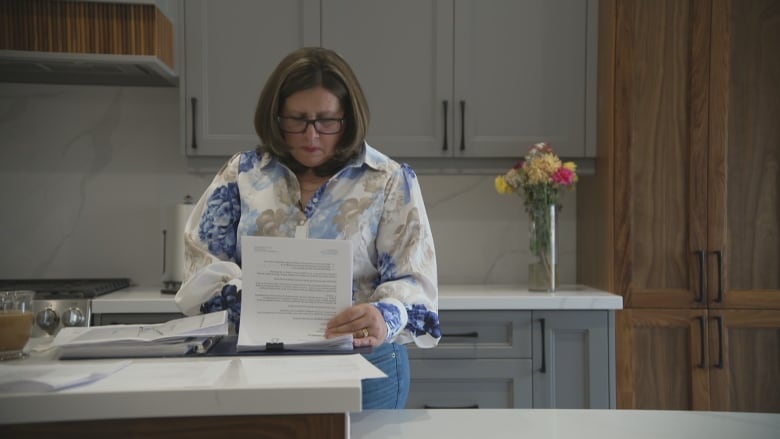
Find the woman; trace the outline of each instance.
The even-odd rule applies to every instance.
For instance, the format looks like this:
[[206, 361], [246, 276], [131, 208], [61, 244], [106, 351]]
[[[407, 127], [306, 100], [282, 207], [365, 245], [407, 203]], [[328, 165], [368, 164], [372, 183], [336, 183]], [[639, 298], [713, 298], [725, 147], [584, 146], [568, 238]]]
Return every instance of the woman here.
[[228, 309], [231, 320], [237, 324], [240, 316], [241, 266], [240, 236], [251, 235], [350, 240], [353, 248], [353, 305], [329, 321], [325, 337], [353, 334], [355, 347], [372, 345], [372, 352], [365, 357], [389, 376], [385, 379], [363, 381], [363, 409], [404, 407], [409, 388], [409, 366], [405, 343], [412, 342], [423, 348], [435, 347], [439, 339], [437, 275], [433, 241], [418, 181], [412, 169], [390, 159], [364, 142], [369, 122], [368, 106], [359, 83], [348, 63], [333, 51], [321, 48], [302, 48], [284, 58], [270, 76], [261, 93], [255, 115], [255, 127], [262, 144], [257, 149], [236, 154], [220, 170], [195, 207], [185, 229], [186, 280], [176, 297], [177, 306], [187, 315]]

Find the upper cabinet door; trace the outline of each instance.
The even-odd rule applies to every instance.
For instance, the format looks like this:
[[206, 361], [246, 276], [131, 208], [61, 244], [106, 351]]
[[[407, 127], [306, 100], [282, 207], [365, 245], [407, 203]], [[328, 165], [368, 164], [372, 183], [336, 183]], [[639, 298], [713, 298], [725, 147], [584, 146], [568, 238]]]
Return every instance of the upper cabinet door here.
[[[371, 115], [371, 121], [367, 141], [373, 146], [390, 155], [406, 157], [432, 157], [449, 156], [451, 151], [453, 114], [452, 105], [453, 52], [452, 43], [453, 25], [451, 0], [430, 1], [408, 0], [397, 1], [363, 0], [329, 0], [322, 5], [322, 46], [335, 50], [345, 57], [355, 71], [367, 97]], [[445, 111], [443, 106], [448, 104], [450, 108]]]
[[780, 171], [780, 74], [780, 0], [714, 0], [712, 10], [712, 63], [710, 93], [708, 212], [709, 223], [707, 265], [708, 291], [711, 306], [731, 308], [778, 308], [780, 304]]
[[259, 93], [271, 70], [285, 54], [302, 46], [321, 46], [334, 49], [345, 57], [356, 72], [369, 101], [371, 123], [367, 141], [389, 155], [402, 158], [518, 158], [536, 141], [549, 141], [563, 157], [593, 157], [595, 153], [595, 97], [597, 0], [401, 0], [392, 2], [377, 0], [328, 0], [207, 2], [193, 0], [185, 3], [186, 52], [183, 103], [186, 121], [183, 125], [187, 154], [200, 156], [227, 155], [256, 146], [258, 140], [253, 127], [253, 113]]
[[614, 291], [624, 295], [627, 307], [671, 308], [706, 307], [706, 291], [705, 272], [707, 216], [706, 212], [707, 104], [709, 61], [709, 1], [682, 2], [674, 0], [655, 2], [625, 0], [616, 2], [616, 20], [614, 75], [614, 147], [615, 225], [616, 229], [614, 265], [616, 283]]
[[570, 0], [493, 0], [489, 1], [455, 0], [455, 38], [453, 102], [456, 106], [457, 154], [472, 157], [521, 157], [533, 142], [548, 141], [560, 156], [573, 157], [595, 156], [595, 132], [596, 34], [598, 5], [596, 1]]
[[396, 1], [330, 0], [322, 3], [322, 45], [341, 52], [355, 69], [368, 97], [372, 118], [368, 142], [392, 156], [415, 158], [488, 157], [521, 157], [533, 142], [549, 141], [563, 157], [595, 156], [595, 129], [595, 106], [597, 1], [576, 0], [485, 1], [459, 0]]
[[226, 156], [256, 147], [259, 141], [254, 129], [254, 113], [261, 89], [273, 69], [286, 54], [302, 46], [319, 46], [319, 2], [311, 0], [277, 1], [234, 0], [227, 2], [191, 0], [185, 2], [185, 71], [182, 107], [185, 111], [184, 134], [186, 154], [192, 156]]

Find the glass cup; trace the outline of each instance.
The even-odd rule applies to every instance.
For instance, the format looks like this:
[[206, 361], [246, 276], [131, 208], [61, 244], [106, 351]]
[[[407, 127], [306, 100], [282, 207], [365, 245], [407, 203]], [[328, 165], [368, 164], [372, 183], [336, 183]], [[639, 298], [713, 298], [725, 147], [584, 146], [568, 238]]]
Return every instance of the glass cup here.
[[18, 290], [14, 291], [0, 291], [0, 360], [16, 359], [25, 357], [23, 350], [31, 335], [34, 320], [32, 306], [35, 291]]

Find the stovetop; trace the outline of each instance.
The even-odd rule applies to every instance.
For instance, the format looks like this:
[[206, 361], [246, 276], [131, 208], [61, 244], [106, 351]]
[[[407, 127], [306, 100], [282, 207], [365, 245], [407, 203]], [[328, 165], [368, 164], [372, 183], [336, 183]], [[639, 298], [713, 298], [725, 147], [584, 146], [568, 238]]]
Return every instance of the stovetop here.
[[35, 299], [43, 299], [50, 300], [59, 299], [92, 298], [128, 287], [130, 284], [130, 280], [126, 278], [89, 278], [85, 279], [0, 279], [0, 290], [31, 290], [36, 292]]

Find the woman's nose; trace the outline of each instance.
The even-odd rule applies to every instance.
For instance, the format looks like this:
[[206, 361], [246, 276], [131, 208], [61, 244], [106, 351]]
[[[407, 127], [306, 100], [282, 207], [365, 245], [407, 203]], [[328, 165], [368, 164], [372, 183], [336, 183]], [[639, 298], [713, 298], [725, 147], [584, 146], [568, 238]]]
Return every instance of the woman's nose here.
[[315, 123], [308, 123], [304, 132], [304, 136], [308, 139], [313, 139], [319, 137], [319, 134], [315, 127]]

